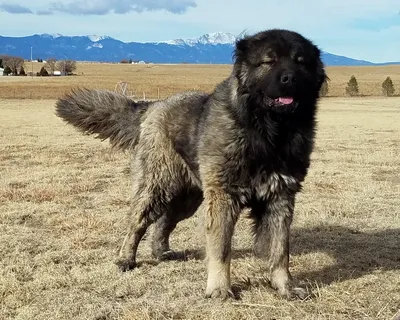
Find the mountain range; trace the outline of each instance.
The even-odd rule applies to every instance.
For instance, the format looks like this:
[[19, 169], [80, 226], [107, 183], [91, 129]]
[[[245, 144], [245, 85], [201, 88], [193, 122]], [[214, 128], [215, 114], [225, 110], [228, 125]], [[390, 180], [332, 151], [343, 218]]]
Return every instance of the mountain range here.
[[[123, 59], [156, 63], [193, 63], [228, 64], [232, 63], [232, 54], [236, 36], [229, 33], [218, 32], [203, 35], [197, 38], [189, 39], [179, 39], [157, 42], [124, 42], [111, 37], [91, 35], [85, 36], [64, 36], [60, 34], [38, 34], [22, 37], [10, 37], [0, 36], [0, 55], [8, 55], [19, 56], [27, 59], [31, 59], [31, 49], [33, 54], [33, 59], [41, 58], [45, 60], [51, 57], [58, 59], [70, 59], [80, 61], [118, 62]], [[375, 64], [371, 62], [323, 52], [322, 59], [327, 66], [359, 66], [393, 64], [400, 64], [400, 62], [391, 62]]]

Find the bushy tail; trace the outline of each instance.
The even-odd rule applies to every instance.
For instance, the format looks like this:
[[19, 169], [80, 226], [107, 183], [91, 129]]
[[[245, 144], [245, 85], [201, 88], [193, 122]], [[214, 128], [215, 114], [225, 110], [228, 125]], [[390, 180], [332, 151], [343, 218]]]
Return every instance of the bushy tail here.
[[68, 123], [73, 125], [80, 131], [86, 134], [96, 134], [96, 138], [104, 140], [108, 139], [113, 147], [123, 150], [134, 147], [137, 143], [140, 133], [140, 124], [150, 102], [136, 102], [123, 95], [105, 90], [84, 89], [75, 89], [56, 102], [56, 115]]

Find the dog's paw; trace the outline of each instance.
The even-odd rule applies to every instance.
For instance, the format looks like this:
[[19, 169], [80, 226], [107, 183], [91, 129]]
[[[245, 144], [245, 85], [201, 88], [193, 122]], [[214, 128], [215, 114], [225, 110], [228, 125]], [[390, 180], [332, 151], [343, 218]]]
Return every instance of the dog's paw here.
[[288, 300], [294, 300], [298, 299], [303, 300], [307, 299], [310, 295], [309, 294], [304, 288], [300, 287], [291, 287], [289, 286], [282, 290], [278, 290], [278, 292], [280, 295]]
[[176, 260], [180, 259], [182, 255], [179, 255], [179, 253], [175, 251], [169, 250], [167, 251], [165, 251], [158, 255], [157, 258], [158, 260], [163, 261]]
[[270, 281], [272, 288], [276, 289], [279, 295], [288, 300], [300, 299], [303, 300], [309, 297], [309, 293], [303, 288], [294, 286], [294, 281], [293, 283], [292, 277], [287, 269], [277, 269], [272, 272]]
[[233, 293], [231, 289], [227, 288], [214, 288], [216, 289], [208, 290], [207, 288], [205, 296], [207, 298], [217, 299], [226, 300], [230, 298], [235, 298]]
[[137, 267], [137, 266], [136, 262], [128, 259], [126, 259], [120, 258], [116, 260], [115, 263], [122, 272], [125, 272], [133, 269]]

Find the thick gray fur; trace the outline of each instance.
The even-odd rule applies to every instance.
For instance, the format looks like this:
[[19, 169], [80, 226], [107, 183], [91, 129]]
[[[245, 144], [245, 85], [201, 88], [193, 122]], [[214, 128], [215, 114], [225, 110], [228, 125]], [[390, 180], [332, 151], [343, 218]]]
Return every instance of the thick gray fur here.
[[[326, 77], [318, 48], [299, 34], [285, 30], [270, 30], [237, 40], [234, 65], [231, 75], [219, 84], [211, 94], [196, 92], [181, 93], [157, 102], [134, 102], [128, 98], [105, 90], [76, 89], [56, 103], [56, 114], [86, 134], [94, 134], [101, 139], [109, 139], [113, 147], [132, 151], [133, 192], [130, 225], [120, 250], [117, 263], [123, 272], [136, 267], [137, 248], [148, 227], [155, 222], [155, 231], [152, 245], [154, 257], [163, 258], [170, 254], [169, 236], [178, 222], [193, 215], [197, 211], [204, 215], [208, 273], [206, 296], [226, 298], [233, 295], [230, 278], [231, 241], [237, 219], [242, 211], [250, 208], [250, 216], [254, 223], [254, 249], [257, 254], [264, 257], [272, 286], [280, 295], [289, 298], [306, 296], [306, 290], [294, 286], [289, 269], [289, 238], [296, 193], [301, 190], [301, 183], [307, 175], [315, 132], [315, 117], [320, 88]], [[293, 103], [281, 104], [282, 97], [293, 97]]]

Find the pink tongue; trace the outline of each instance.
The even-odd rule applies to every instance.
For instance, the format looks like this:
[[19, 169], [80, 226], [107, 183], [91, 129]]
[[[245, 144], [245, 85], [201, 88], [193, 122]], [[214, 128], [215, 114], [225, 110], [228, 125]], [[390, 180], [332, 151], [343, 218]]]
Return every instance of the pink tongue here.
[[293, 102], [293, 98], [291, 97], [280, 97], [275, 100], [283, 104], [291, 104]]

